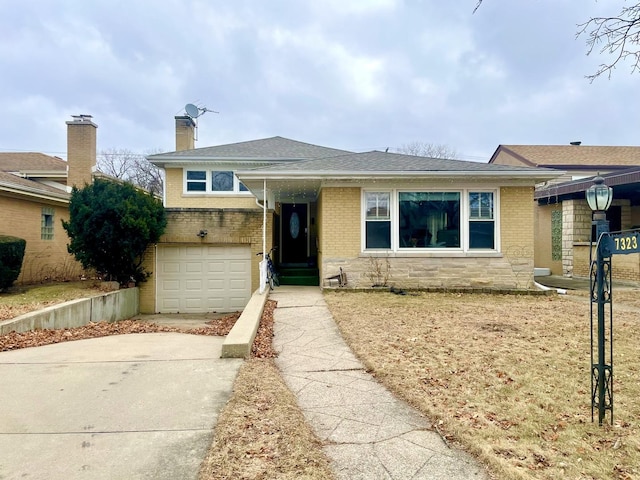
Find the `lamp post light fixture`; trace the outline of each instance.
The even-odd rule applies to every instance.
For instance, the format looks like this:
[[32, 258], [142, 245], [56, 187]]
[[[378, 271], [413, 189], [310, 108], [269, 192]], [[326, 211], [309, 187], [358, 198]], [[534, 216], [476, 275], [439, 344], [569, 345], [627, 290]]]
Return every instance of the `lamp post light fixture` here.
[[[606, 219], [606, 212], [611, 204], [613, 196], [613, 190], [604, 184], [604, 179], [598, 175], [594, 180], [594, 184], [586, 191], [586, 199], [593, 213], [592, 222], [596, 230], [596, 260], [591, 262], [590, 283], [591, 305], [590, 309], [591, 317], [591, 366], [592, 422], [594, 418], [594, 411], [597, 405], [599, 425], [602, 425], [607, 410], [611, 411], [611, 421], [613, 425], [613, 398], [612, 381], [613, 377], [612, 362], [613, 355], [611, 287], [611, 252], [609, 238], [609, 223]], [[594, 362], [594, 304], [597, 304], [597, 363]], [[605, 307], [608, 303], [609, 316], [608, 335], [609, 349], [606, 348], [606, 336]]]

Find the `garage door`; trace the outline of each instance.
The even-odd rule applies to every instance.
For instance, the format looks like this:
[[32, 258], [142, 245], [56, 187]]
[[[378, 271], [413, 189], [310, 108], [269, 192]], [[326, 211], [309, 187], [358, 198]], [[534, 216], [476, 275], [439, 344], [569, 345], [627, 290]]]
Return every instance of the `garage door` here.
[[192, 246], [159, 246], [157, 254], [157, 312], [164, 313], [230, 312], [244, 309], [251, 295], [251, 255], [249, 246], [228, 246], [224, 247], [196, 245]]

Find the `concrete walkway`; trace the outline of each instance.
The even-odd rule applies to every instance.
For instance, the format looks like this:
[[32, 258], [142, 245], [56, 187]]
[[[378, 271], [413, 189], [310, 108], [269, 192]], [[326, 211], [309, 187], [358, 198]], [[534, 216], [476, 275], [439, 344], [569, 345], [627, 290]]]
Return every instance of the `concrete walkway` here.
[[0, 479], [97, 480], [118, 479], [195, 480], [212, 440], [213, 429], [219, 413], [231, 394], [232, 386], [242, 359], [220, 359], [223, 338], [173, 333], [155, 333], [104, 337], [0, 353]]
[[274, 344], [280, 354], [276, 361], [289, 387], [295, 394], [308, 422], [326, 445], [325, 449], [338, 479], [394, 479], [432, 479], [487, 479], [485, 472], [468, 454], [449, 448], [424, 417], [391, 394], [371, 377], [344, 342], [329, 311], [318, 287], [278, 287], [271, 293], [270, 298], [279, 302], [275, 311], [275, 331]]

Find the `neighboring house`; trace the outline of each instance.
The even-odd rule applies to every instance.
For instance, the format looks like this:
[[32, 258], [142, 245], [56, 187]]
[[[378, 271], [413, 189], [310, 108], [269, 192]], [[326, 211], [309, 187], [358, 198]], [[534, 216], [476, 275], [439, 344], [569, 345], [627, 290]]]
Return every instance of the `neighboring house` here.
[[0, 152], [0, 234], [15, 236], [26, 240], [25, 256], [18, 282], [31, 283], [49, 280], [65, 280], [78, 278], [82, 271], [81, 267], [67, 251], [68, 237], [62, 226], [62, 220], [67, 220], [71, 185], [81, 186], [92, 181], [92, 169], [95, 165], [96, 151], [96, 125], [91, 122], [89, 116], [79, 116], [68, 122], [68, 161], [40, 153], [10, 152]]
[[[567, 173], [555, 179], [537, 185], [535, 194], [536, 206], [536, 237], [535, 260], [536, 267], [549, 269], [553, 275], [589, 277], [589, 251], [595, 235], [592, 225], [592, 215], [585, 198], [585, 192], [593, 183], [593, 176], [602, 175], [607, 185], [613, 188], [614, 201], [607, 213], [611, 231], [627, 230], [640, 227], [640, 147], [618, 146], [584, 146], [577, 143], [570, 145], [499, 145], [489, 163], [498, 165], [517, 165], [548, 169], [558, 169]], [[640, 255], [633, 254], [614, 257], [612, 273], [614, 279], [640, 281]]]
[[176, 117], [176, 151], [147, 157], [166, 172], [165, 202], [169, 226], [158, 244], [146, 254], [145, 266], [153, 274], [141, 288], [141, 311], [146, 312], [186, 312], [242, 310], [252, 292], [259, 287], [258, 253], [277, 245], [275, 259], [281, 269], [308, 269], [314, 272], [316, 284], [324, 285], [342, 269], [351, 288], [366, 288], [382, 283], [402, 288], [529, 288], [533, 282], [534, 185], [558, 177], [558, 171], [428, 158], [379, 152], [354, 153], [277, 137], [205, 148], [193, 149], [194, 121], [189, 117]]

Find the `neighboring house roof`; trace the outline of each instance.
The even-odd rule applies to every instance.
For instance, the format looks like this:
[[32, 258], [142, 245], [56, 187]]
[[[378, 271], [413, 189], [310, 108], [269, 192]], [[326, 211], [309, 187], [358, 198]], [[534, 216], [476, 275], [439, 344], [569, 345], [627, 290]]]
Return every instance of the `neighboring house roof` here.
[[147, 157], [150, 162], [162, 167], [166, 164], [176, 163], [214, 160], [221, 161], [248, 161], [276, 162], [281, 161], [295, 161], [340, 155], [351, 152], [320, 146], [276, 136], [269, 138], [223, 145], [151, 155]]
[[494, 163], [501, 156], [500, 163], [504, 163], [504, 154], [526, 166], [566, 169], [574, 169], [579, 168], [593, 170], [600, 168], [609, 170], [627, 168], [631, 166], [640, 166], [640, 147], [634, 146], [594, 146], [572, 145], [499, 145], [488, 163]]
[[[566, 198], [584, 198], [585, 191], [594, 184], [594, 177], [590, 177], [571, 181], [546, 185], [535, 190], [534, 198], [542, 203], [555, 203]], [[605, 180], [604, 184], [614, 189], [614, 198], [623, 198], [632, 200], [632, 205], [637, 204], [640, 200], [640, 193], [638, 186], [640, 183], [640, 167], [634, 167], [623, 170], [618, 170], [614, 172], [600, 175]]]
[[60, 158], [33, 152], [0, 152], [0, 191], [13, 195], [18, 195], [54, 201], [68, 202], [70, 197], [62, 185], [58, 187], [36, 180], [33, 178], [66, 177], [67, 163]]
[[11, 172], [38, 171], [57, 171], [66, 172], [68, 163], [57, 157], [54, 157], [40, 153], [32, 152], [0, 152], [0, 171]]
[[32, 180], [15, 175], [11, 173], [0, 171], [0, 191], [16, 194], [42, 198], [59, 201], [64, 201], [68, 202], [70, 198], [70, 194], [64, 190]]

